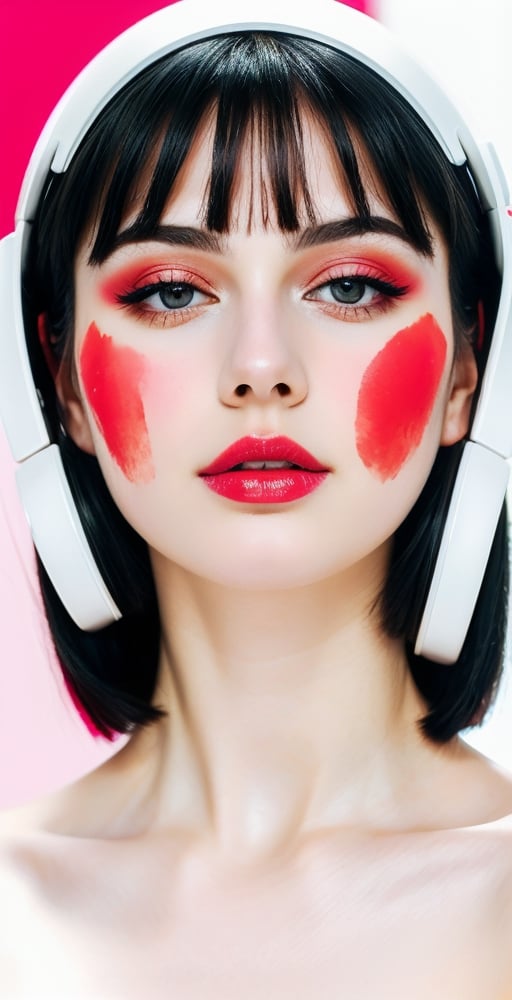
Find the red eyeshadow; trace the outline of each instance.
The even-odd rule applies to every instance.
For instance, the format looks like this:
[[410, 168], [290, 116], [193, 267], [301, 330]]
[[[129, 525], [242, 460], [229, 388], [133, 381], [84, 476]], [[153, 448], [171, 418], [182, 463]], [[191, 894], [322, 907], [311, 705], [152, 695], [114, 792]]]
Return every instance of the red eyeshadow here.
[[348, 252], [336, 255], [323, 262], [320, 271], [316, 274], [308, 279], [312, 284], [327, 267], [334, 268], [338, 266], [345, 268], [352, 266], [363, 274], [376, 272], [375, 276], [385, 281], [391, 282], [397, 286], [406, 288], [408, 294], [417, 294], [421, 292], [423, 281], [417, 270], [411, 269], [400, 259], [387, 251], [379, 251], [374, 248], [369, 253], [352, 253]]
[[364, 373], [358, 397], [356, 424], [356, 442], [358, 452], [364, 464], [383, 481], [394, 478], [407, 460], [419, 445], [432, 411], [445, 364], [447, 345], [443, 332], [431, 314], [426, 314], [413, 324], [398, 332], [374, 358]]
[[152, 257], [145, 259], [139, 259], [124, 266], [118, 270], [103, 282], [100, 288], [100, 293], [104, 302], [109, 305], [119, 305], [118, 296], [126, 291], [131, 290], [139, 284], [141, 278], [151, 280], [153, 272], [162, 272], [168, 265], [166, 261], [159, 262]]
[[141, 388], [146, 372], [146, 360], [131, 347], [116, 345], [111, 337], [102, 334], [93, 322], [87, 330], [80, 356], [81, 373], [88, 401], [110, 453], [128, 479], [135, 483], [147, 483], [154, 478], [154, 469], [141, 392]]

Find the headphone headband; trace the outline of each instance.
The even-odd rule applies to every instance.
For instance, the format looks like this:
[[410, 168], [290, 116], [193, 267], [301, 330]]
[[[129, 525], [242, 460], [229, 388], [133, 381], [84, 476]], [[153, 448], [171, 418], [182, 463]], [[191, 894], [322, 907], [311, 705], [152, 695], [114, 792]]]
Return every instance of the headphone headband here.
[[[505, 492], [508, 470], [505, 459], [512, 455], [512, 416], [508, 382], [512, 364], [512, 219], [507, 211], [509, 193], [500, 167], [491, 146], [479, 147], [451, 100], [381, 25], [334, 0], [316, 0], [314, 5], [299, 5], [293, 0], [244, 0], [242, 14], [240, 0], [218, 0], [215, 4], [194, 0], [184, 0], [144, 18], [109, 45], [88, 65], [69, 88], [50, 117], [34, 149], [18, 201], [16, 232], [2, 241], [0, 264], [3, 300], [11, 319], [0, 342], [0, 403], [4, 423], [14, 457], [22, 463], [21, 486], [32, 523], [37, 520], [37, 487], [26, 485], [33, 475], [38, 479], [45, 462], [54, 470], [48, 473], [55, 490], [51, 503], [63, 514], [51, 529], [47, 524], [41, 533], [52, 542], [36, 542], [55, 587], [82, 628], [95, 629], [120, 616], [94, 564], [73, 504], [69, 513], [69, 490], [62, 467], [58, 472], [54, 450], [44, 419], [44, 409], [33, 381], [24, 330], [21, 279], [31, 226], [48, 172], [64, 173], [86, 132], [111, 98], [145, 67], [170, 52], [205, 38], [240, 31], [274, 31], [311, 39], [341, 50], [373, 70], [395, 88], [419, 114], [453, 165], [467, 164], [484, 211], [488, 214], [497, 265], [502, 274], [502, 289], [492, 341], [470, 437], [472, 444], [467, 460], [476, 471], [471, 482], [476, 484], [483, 473], [492, 484], [492, 499], [486, 493], [486, 514], [478, 573], [465, 588], [459, 570], [466, 556], [464, 518], [448, 519], [436, 571], [442, 572], [441, 584], [434, 578], [415, 651], [439, 660], [456, 660], [473, 610]], [[66, 570], [51, 554], [52, 549], [70, 544], [80, 536], [80, 545], [87, 548], [87, 579], [81, 599], [66, 601]], [[446, 580], [461, 608], [451, 616], [452, 640], [445, 640], [446, 616], [436, 610], [446, 597]], [[466, 469], [456, 482], [452, 511], [463, 503], [469, 477]], [[68, 542], [61, 540], [65, 522], [70, 521]]]

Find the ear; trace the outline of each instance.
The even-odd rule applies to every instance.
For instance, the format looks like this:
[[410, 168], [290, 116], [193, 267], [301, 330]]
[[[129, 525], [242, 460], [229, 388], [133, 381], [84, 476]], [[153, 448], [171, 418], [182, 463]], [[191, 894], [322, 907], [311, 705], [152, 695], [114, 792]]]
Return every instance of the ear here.
[[89, 420], [78, 389], [75, 384], [70, 362], [63, 360], [59, 367], [55, 377], [55, 388], [60, 405], [63, 423], [66, 431], [78, 447], [90, 454], [95, 454], [94, 442], [91, 434]]
[[472, 401], [478, 381], [478, 373], [473, 350], [470, 344], [465, 342], [459, 349], [453, 365], [449, 397], [446, 406], [442, 429], [440, 445], [450, 445], [456, 443], [464, 437], [469, 429]]

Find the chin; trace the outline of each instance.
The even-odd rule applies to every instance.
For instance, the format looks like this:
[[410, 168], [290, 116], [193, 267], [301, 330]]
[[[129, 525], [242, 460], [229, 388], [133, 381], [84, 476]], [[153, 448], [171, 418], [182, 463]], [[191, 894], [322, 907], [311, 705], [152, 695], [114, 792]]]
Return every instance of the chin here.
[[184, 574], [210, 585], [233, 590], [252, 592], [296, 590], [338, 580], [340, 585], [345, 578], [352, 588], [355, 583], [374, 590], [380, 585], [387, 563], [389, 541], [380, 539], [371, 552], [362, 544], [358, 546], [348, 545], [349, 538], [341, 538], [339, 546], [335, 549], [331, 538], [303, 539], [288, 546], [282, 543], [278, 546], [234, 543], [219, 546], [219, 540], [193, 553], [150, 551], [157, 578], [170, 580], [178, 574]]

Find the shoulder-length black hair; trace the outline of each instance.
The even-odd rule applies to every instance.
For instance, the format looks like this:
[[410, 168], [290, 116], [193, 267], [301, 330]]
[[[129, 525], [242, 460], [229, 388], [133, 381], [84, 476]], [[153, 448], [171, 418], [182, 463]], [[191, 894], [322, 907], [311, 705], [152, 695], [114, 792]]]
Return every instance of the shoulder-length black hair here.
[[[27, 322], [33, 333], [34, 370], [90, 544], [112, 595], [124, 614], [122, 620], [95, 633], [83, 633], [68, 616], [41, 565], [40, 576], [48, 618], [67, 684], [99, 731], [107, 736], [152, 722], [162, 713], [153, 703], [161, 628], [147, 546], [122, 517], [111, 498], [95, 459], [79, 450], [61, 429], [54, 388], [36, 338], [37, 315], [45, 313], [56, 360], [70, 363], [74, 312], [73, 267], [79, 243], [92, 226], [96, 232], [89, 263], [100, 264], [114, 247], [121, 224], [137, 198], [141, 208], [132, 225], [134, 238], [150, 239], [200, 125], [210, 120], [215, 130], [209, 187], [205, 200], [205, 225], [213, 231], [229, 231], [232, 194], [247, 138], [257, 139], [264, 163], [268, 203], [282, 231], [295, 231], [302, 217], [315, 220], [304, 163], [302, 124], [306, 109], [329, 138], [355, 213], [366, 229], [371, 226], [370, 208], [360, 170], [361, 150], [372, 166], [389, 207], [420, 254], [432, 255], [431, 218], [442, 234], [449, 251], [451, 293], [456, 345], [473, 335], [479, 300], [492, 325], [497, 283], [487, 231], [467, 169], [451, 165], [425, 124], [397, 91], [358, 61], [323, 44], [286, 35], [262, 32], [232, 34], [195, 43], [148, 66], [115, 97], [89, 129], [67, 172], [49, 177], [37, 212], [25, 279]], [[415, 656], [413, 646], [461, 451], [458, 445], [441, 448], [421, 496], [395, 535], [389, 572], [379, 606], [383, 631], [404, 641], [411, 673], [429, 709], [421, 723], [424, 733], [435, 742], [447, 741], [460, 730], [481, 720], [494, 694], [502, 668], [506, 612], [508, 560], [505, 512], [501, 519], [471, 627], [458, 662], [446, 667]]]

